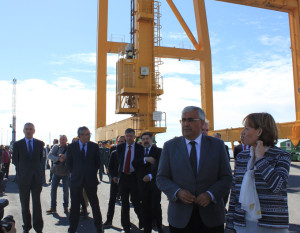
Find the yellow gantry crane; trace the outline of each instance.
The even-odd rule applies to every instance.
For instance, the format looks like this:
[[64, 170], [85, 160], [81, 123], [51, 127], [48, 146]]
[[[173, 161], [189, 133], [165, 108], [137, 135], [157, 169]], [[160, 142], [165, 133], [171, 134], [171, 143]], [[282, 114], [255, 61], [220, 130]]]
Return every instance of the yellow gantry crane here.
[[[289, 17], [290, 29], [291, 47], [293, 67], [294, 91], [295, 99], [295, 103], [296, 121], [292, 122], [282, 123], [277, 124], [279, 132], [279, 137], [282, 139], [291, 139], [291, 140], [295, 147], [299, 144], [300, 136], [300, 4], [299, 0], [216, 0], [219, 1], [238, 4], [248, 6], [257, 7], [265, 9], [274, 10], [288, 13]], [[240, 140], [240, 135], [242, 128], [229, 129], [219, 130], [213, 131], [221, 133], [223, 140], [231, 142], [233, 147], [233, 142]]]
[[[233, 142], [239, 140], [242, 128], [233, 128], [214, 131], [213, 110], [211, 53], [204, 0], [193, 0], [195, 17], [197, 29], [197, 40], [193, 35], [172, 0], [166, 0], [195, 49], [183, 49], [160, 46], [160, 2], [152, 0], [131, 0], [131, 40], [129, 44], [118, 42], [107, 41], [108, 0], [99, 0], [98, 21], [97, 79], [96, 104], [96, 141], [115, 138], [118, 134], [123, 134], [125, 129], [129, 127], [136, 129], [138, 137], [142, 132], [162, 133], [166, 131], [166, 114], [157, 110], [157, 100], [163, 92], [163, 83], [159, 71], [159, 65], [162, 65], [160, 58], [170, 58], [200, 61], [201, 101], [202, 107], [206, 113], [211, 133], [220, 132], [223, 140]], [[296, 122], [278, 123], [279, 137], [291, 139], [294, 145], [298, 145], [300, 138], [300, 44], [300, 7], [299, 0], [216, 0], [226, 2], [285, 12], [289, 14], [291, 39], [291, 48], [293, 64]], [[131, 118], [106, 126], [106, 97], [107, 53], [119, 53], [119, 59], [117, 63], [116, 108], [116, 113], [122, 114], [132, 114]]]
[[[168, 3], [187, 35], [193, 43], [195, 49], [183, 49], [159, 46], [161, 38], [160, 33], [160, 2], [152, 0], [131, 0], [131, 40], [129, 44], [118, 42], [107, 41], [108, 0], [99, 0], [98, 23], [97, 77], [96, 106], [96, 141], [113, 139], [118, 135], [123, 134], [126, 128], [130, 127], [135, 129], [138, 137], [143, 132], [147, 131], [155, 134], [158, 133], [166, 132], [166, 114], [157, 110], [157, 103], [159, 96], [163, 94], [163, 83], [159, 71], [159, 67], [162, 63], [160, 58], [170, 58], [192, 60], [200, 61], [201, 79], [201, 90], [202, 106], [205, 110], [211, 126], [213, 126], [212, 85], [211, 54], [205, 8], [204, 4], [204, 0], [194, 0], [195, 17], [196, 21], [198, 38], [196, 40], [174, 4], [172, 0], [167, 0]], [[132, 117], [110, 125], [106, 125], [106, 88], [107, 66], [107, 53], [116, 53], [120, 55], [116, 67], [116, 113], [121, 114], [131, 114]]]

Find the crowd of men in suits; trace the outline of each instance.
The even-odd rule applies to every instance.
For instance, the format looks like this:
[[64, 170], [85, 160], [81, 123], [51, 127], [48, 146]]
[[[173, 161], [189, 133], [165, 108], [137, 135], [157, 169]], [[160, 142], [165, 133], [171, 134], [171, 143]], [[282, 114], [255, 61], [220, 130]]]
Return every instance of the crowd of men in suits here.
[[[139, 220], [139, 228], [148, 233], [152, 232], [153, 224], [155, 224], [158, 232], [163, 232], [162, 221], [161, 192], [165, 193], [169, 200], [168, 214], [169, 228], [170, 233], [194, 233], [224, 232], [225, 209], [223, 200], [224, 193], [228, 193], [230, 189], [232, 174], [223, 141], [203, 134], [202, 129], [205, 125], [205, 112], [199, 107], [190, 106], [183, 109], [180, 122], [183, 136], [173, 138], [165, 143], [163, 149], [156, 147], [151, 133], [146, 132], [141, 135], [141, 144], [136, 142], [135, 130], [130, 128], [126, 129], [124, 136], [118, 136], [117, 145], [112, 147], [109, 154], [109, 162], [106, 170], [111, 180], [110, 191], [110, 197], [106, 221], [102, 224], [102, 219], [97, 192], [99, 181], [97, 176], [101, 163], [98, 144], [90, 141], [91, 133], [87, 127], [78, 127], [78, 140], [70, 144], [62, 151], [56, 153], [51, 159], [55, 162], [59, 161], [65, 163], [70, 174], [68, 180], [70, 189], [71, 203], [68, 232], [75, 233], [79, 222], [80, 214], [80, 206], [82, 202], [84, 190], [91, 206], [93, 215], [94, 223], [97, 232], [104, 232], [104, 228], [112, 226], [114, 211], [117, 195], [121, 196], [121, 224], [125, 233], [131, 232], [130, 211], [130, 201]], [[40, 196], [43, 184], [40, 164], [43, 159], [43, 142], [34, 138], [35, 128], [32, 123], [26, 123], [24, 127], [25, 138], [15, 143], [13, 151], [13, 162], [16, 167], [16, 178], [18, 183], [23, 220], [23, 233], [28, 233], [32, 227], [39, 233], [43, 231], [43, 223]], [[51, 209], [56, 208], [56, 195], [51, 191], [51, 198], [55, 198], [51, 203]], [[32, 220], [29, 205], [30, 194], [31, 192], [33, 209]], [[68, 199], [65, 198], [64, 208], [66, 214], [68, 211]]]

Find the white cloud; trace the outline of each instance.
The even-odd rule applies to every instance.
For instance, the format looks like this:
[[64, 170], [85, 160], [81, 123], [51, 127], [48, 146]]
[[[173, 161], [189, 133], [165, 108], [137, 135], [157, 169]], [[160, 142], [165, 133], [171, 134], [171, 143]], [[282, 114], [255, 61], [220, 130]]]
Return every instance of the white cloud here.
[[282, 48], [283, 47], [285, 49], [290, 46], [290, 37], [283, 38], [285, 37], [281, 36], [277, 36], [263, 35], [261, 36], [260, 36], [258, 40], [264, 45], [278, 47], [278, 48]]
[[163, 63], [164, 63], [159, 69], [161, 73], [163, 76], [173, 74], [199, 74], [200, 76], [200, 66], [199, 62], [194, 61], [190, 61], [182, 60], [180, 61], [176, 59], [162, 59]]
[[[215, 129], [220, 129], [241, 126], [241, 122], [244, 116], [251, 112], [264, 111], [271, 113], [277, 122], [285, 122], [295, 120], [292, 68], [291, 61], [276, 56], [276, 60], [259, 62], [252, 67], [245, 70], [221, 74], [213, 76], [214, 88], [214, 115]], [[23, 137], [22, 128], [25, 122], [30, 121], [36, 125], [36, 136], [49, 144], [49, 132], [52, 138], [56, 138], [61, 134], [66, 134], [70, 139], [76, 135], [76, 131], [79, 126], [86, 125], [93, 132], [95, 128], [95, 90], [90, 88], [80, 81], [70, 77], [61, 77], [50, 82], [38, 79], [30, 79], [18, 82], [17, 87], [17, 140]], [[200, 95], [200, 84], [197, 84], [200, 79], [199, 62], [171, 60], [167, 59], [161, 68], [164, 77], [164, 94], [158, 104], [158, 110], [167, 113], [167, 133], [158, 135], [158, 145], [162, 146], [163, 142], [181, 134], [179, 121], [182, 108], [188, 105], [201, 106]], [[0, 98], [5, 101], [0, 101], [0, 128], [4, 135], [4, 143], [6, 143], [6, 136], [7, 129], [11, 133], [9, 126], [11, 122], [11, 102], [12, 84], [7, 81], [0, 81]], [[107, 95], [107, 125], [130, 116], [115, 115], [115, 84], [109, 84]], [[115, 75], [109, 75], [107, 80], [115, 80]], [[192, 79], [187, 79], [183, 74], [189, 74]]]

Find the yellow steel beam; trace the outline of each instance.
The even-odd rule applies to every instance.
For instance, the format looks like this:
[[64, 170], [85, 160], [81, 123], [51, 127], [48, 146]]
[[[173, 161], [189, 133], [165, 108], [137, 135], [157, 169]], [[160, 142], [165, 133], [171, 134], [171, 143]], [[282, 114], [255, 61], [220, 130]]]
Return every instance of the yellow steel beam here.
[[[296, 147], [296, 145], [298, 145], [300, 137], [300, 121], [294, 121], [296, 122], [277, 123], [278, 131], [279, 135], [279, 139], [290, 139]], [[233, 128], [225, 129], [210, 131], [208, 134], [212, 136], [215, 133], [220, 133], [222, 137], [222, 140], [229, 142], [240, 141], [240, 136], [242, 129], [243, 131], [243, 126], [238, 128]]]
[[206, 13], [204, 0], [194, 0], [194, 5], [195, 17], [197, 29], [198, 41], [202, 43], [203, 48], [202, 52], [204, 56], [204, 60], [200, 62], [200, 70], [201, 76], [200, 74], [201, 84], [201, 104], [206, 114], [206, 117], [209, 121], [209, 125], [211, 129], [214, 129], [213, 110], [213, 99], [212, 76], [211, 52], [208, 29]]
[[292, 57], [293, 65], [294, 87], [295, 103], [296, 121], [300, 121], [300, 89], [299, 91], [300, 85], [300, 34], [300, 13], [299, 7], [289, 13], [290, 28], [291, 46]]
[[205, 54], [201, 51], [188, 49], [174, 48], [169, 47], [165, 47], [159, 46], [161, 47], [156, 47], [157, 51], [157, 57], [168, 58], [179, 59], [188, 60], [192, 60], [199, 61], [204, 60], [205, 56]]
[[99, 35], [98, 33], [97, 60], [97, 69], [96, 92], [96, 112], [95, 110], [96, 116], [96, 128], [102, 127], [106, 125], [106, 89], [107, 81], [106, 83], [107, 75], [107, 33], [108, 11], [108, 0], [99, 0], [98, 11], [98, 29]]
[[287, 12], [294, 9], [298, 7], [298, 0], [216, 0], [219, 1], [231, 3], [242, 5], [250, 6], [255, 7], [273, 10], [285, 12]]
[[[204, 60], [204, 58], [205, 54], [201, 51], [200, 51], [189, 49], [176, 48], [172, 47], [155, 46], [156, 52], [156, 57], [167, 58], [179, 59], [188, 60], [193, 60], [197, 61]], [[116, 54], [121, 52], [120, 48], [125, 48], [127, 44], [128, 43], [114, 42], [107, 42], [107, 50], [106, 48], [107, 53], [116, 53]]]
[[190, 39], [196, 50], [201, 50], [202, 48], [201, 42], [199, 40], [199, 44], [196, 40], [189, 28], [182, 17], [172, 0], [166, 0], [174, 14], [179, 22], [186, 33], [189, 39]]

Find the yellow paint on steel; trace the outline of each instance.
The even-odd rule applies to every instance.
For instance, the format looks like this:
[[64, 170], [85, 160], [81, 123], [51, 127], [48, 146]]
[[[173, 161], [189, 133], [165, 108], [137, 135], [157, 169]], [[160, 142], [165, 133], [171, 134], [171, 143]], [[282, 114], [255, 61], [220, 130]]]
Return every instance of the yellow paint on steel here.
[[[119, 60], [119, 67], [127, 72], [127, 76], [131, 74], [134, 85], [128, 86], [120, 86], [117, 93], [117, 103], [116, 112], [123, 113], [134, 114], [135, 116], [126, 120], [122, 121], [122, 127], [134, 127], [138, 132], [147, 131], [157, 133], [166, 131], [166, 116], [163, 121], [165, 125], [155, 125], [151, 115], [156, 108], [156, 102], [159, 95], [163, 94], [162, 83], [157, 83], [157, 62], [159, 57], [200, 61], [201, 99], [202, 107], [206, 113], [211, 127], [213, 127], [213, 108], [211, 62], [211, 56], [205, 9], [204, 0], [194, 0], [195, 16], [196, 19], [198, 43], [194, 37], [178, 11], [172, 1], [169, 1], [173, 7], [174, 12], [184, 29], [197, 50], [163, 47], [159, 46], [160, 35], [155, 35], [157, 24], [155, 20], [154, 0], [135, 0], [135, 42], [134, 47], [136, 55], [134, 59], [134, 66], [132, 66], [132, 72], [124, 68]], [[107, 53], [118, 53], [125, 48], [126, 44], [118, 42], [107, 42], [107, 0], [100, 0], [99, 5], [98, 39], [97, 70], [97, 83], [96, 140], [107, 140], [120, 134], [120, 124], [118, 123], [106, 126], [106, 107], [103, 95], [106, 95], [106, 59]], [[121, 103], [128, 102], [133, 103], [134, 101], [137, 105], [131, 108], [125, 108]], [[149, 75], [141, 75], [141, 67], [149, 67]], [[124, 73], [119, 73], [119, 78], [116, 85], [121, 85]]]
[[201, 101], [202, 107], [206, 113], [206, 117], [209, 121], [209, 126], [214, 129], [213, 106], [213, 99], [212, 76], [211, 53], [207, 21], [205, 6], [204, 0], [198, 1], [200, 0], [193, 0], [194, 5], [195, 17], [196, 21], [198, 41], [200, 41], [203, 46], [202, 52], [204, 55], [204, 60], [200, 62], [200, 70], [201, 76], [200, 74], [201, 86]]
[[99, 0], [98, 11], [98, 33], [97, 56], [97, 69], [96, 92], [96, 112], [95, 110], [96, 116], [96, 128], [102, 127], [106, 126], [106, 90], [107, 68], [107, 32], [108, 12], [107, 14], [108, 8], [108, 0]]
[[198, 50], [202, 49], [202, 48], [196, 40], [186, 23], [176, 7], [172, 0], [166, 0], [170, 7], [180, 24], [190, 40], [194, 46], [196, 50]]
[[255, 7], [272, 10], [280, 11], [284, 12], [288, 12], [291, 10], [293, 10], [298, 7], [298, 0], [216, 0], [219, 1], [231, 3], [242, 5], [250, 6]]

